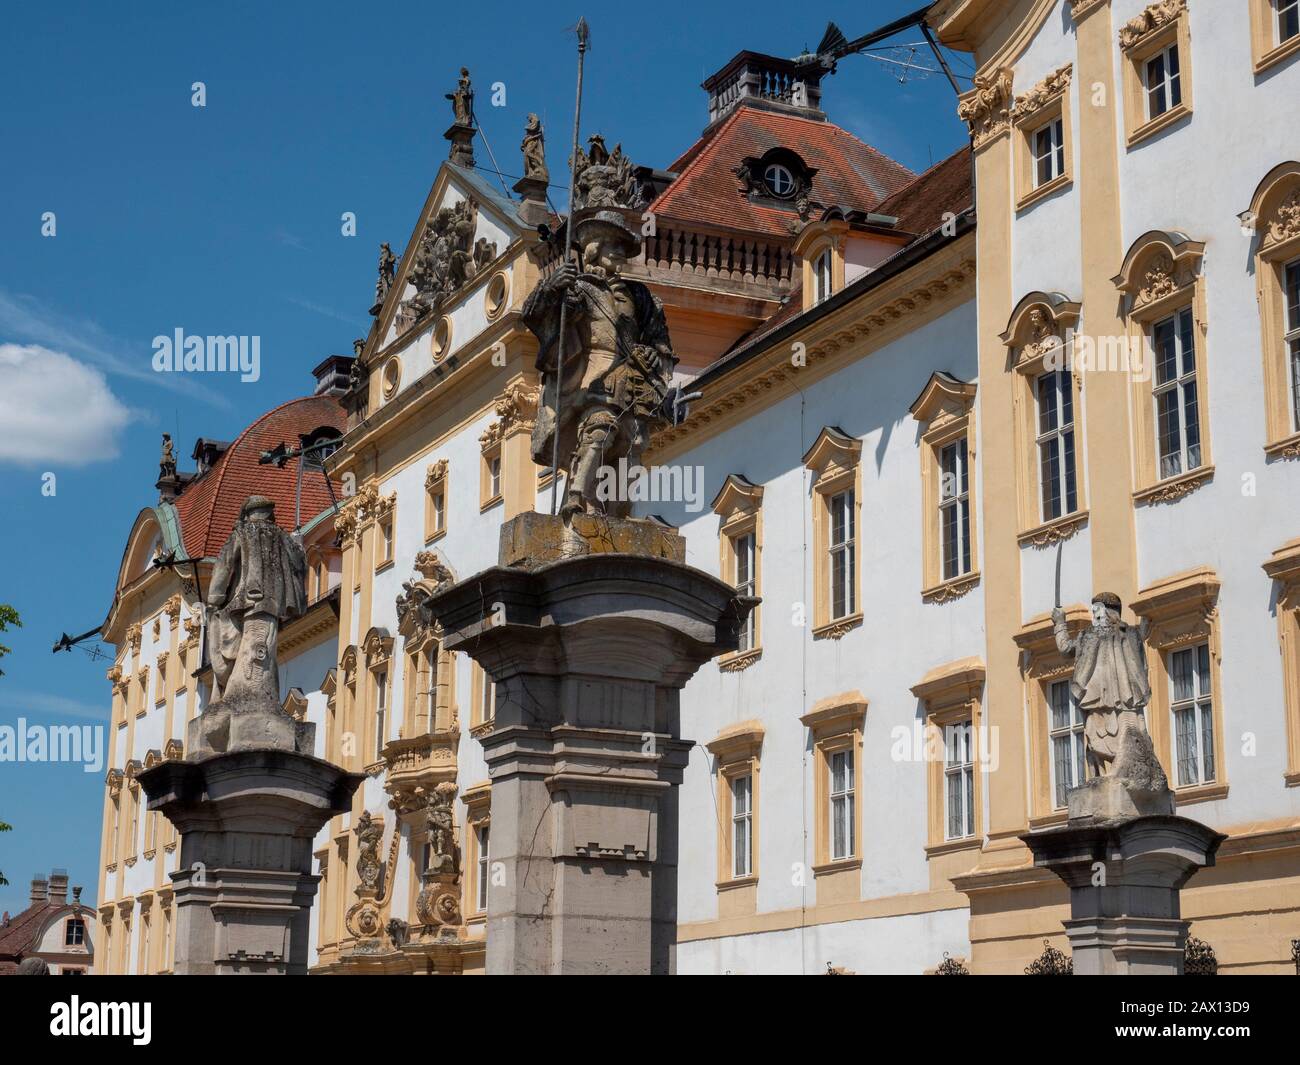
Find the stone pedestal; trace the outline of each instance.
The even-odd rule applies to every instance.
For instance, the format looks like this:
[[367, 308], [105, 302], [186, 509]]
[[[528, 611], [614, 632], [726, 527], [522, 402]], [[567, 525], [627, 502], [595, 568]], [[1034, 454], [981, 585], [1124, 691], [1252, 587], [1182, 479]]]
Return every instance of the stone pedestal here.
[[1075, 975], [1182, 975], [1188, 924], [1181, 916], [1180, 889], [1198, 869], [1212, 865], [1224, 836], [1195, 821], [1172, 815], [1152, 815], [1120, 820], [1076, 819], [1063, 826], [1020, 836], [1033, 853], [1036, 867], [1051, 869], [1070, 889], [1071, 919], [1064, 923], [1071, 946]]
[[363, 777], [311, 756], [284, 750], [243, 750], [196, 761], [166, 761], [137, 776], [152, 809], [162, 811], [180, 833], [179, 869], [170, 875], [175, 887], [175, 974], [307, 974], [309, 914], [319, 878], [311, 873], [313, 837], [332, 815], [350, 810], [350, 799]]
[[[679, 692], [703, 662], [737, 647], [740, 626], [756, 600], [738, 597], [729, 585], [666, 556], [680, 551], [681, 538], [654, 523], [581, 518], [566, 526], [560, 519], [528, 512], [506, 524], [501, 535], [503, 564], [453, 586], [431, 599], [427, 607], [445, 630], [444, 647], [469, 654], [497, 684], [495, 727], [482, 741], [492, 786], [486, 966], [489, 973], [640, 974], [672, 972], [677, 920], [678, 787], [692, 745], [681, 738]], [[619, 553], [618, 545], [658, 543], [655, 555]]]

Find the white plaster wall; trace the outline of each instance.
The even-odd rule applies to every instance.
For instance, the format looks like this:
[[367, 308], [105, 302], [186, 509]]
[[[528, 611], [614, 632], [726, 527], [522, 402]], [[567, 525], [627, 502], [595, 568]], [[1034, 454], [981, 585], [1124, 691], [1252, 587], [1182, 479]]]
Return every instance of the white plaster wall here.
[[677, 946], [677, 971], [679, 975], [817, 975], [826, 973], [828, 964], [861, 975], [914, 975], [939, 965], [945, 952], [954, 957], [969, 957], [968, 910], [958, 909], [914, 915], [809, 926], [787, 930], [682, 943]]
[[[809, 739], [798, 718], [824, 697], [858, 688], [869, 700], [859, 781], [863, 794], [861, 897], [868, 899], [928, 890], [926, 768], [921, 761], [895, 762], [891, 757], [893, 728], [911, 729], [920, 711], [909, 690], [934, 666], [983, 653], [983, 592], [978, 588], [961, 600], [943, 606], [923, 604], [918, 427], [907, 412], [935, 369], [944, 368], [963, 380], [975, 379], [975, 304], [970, 303], [760, 413], [673, 461], [703, 468], [705, 511], [691, 514], [681, 502], [643, 505], [681, 527], [686, 538], [688, 564], [718, 574], [718, 518], [707, 506], [727, 475], [737, 473], [763, 486], [762, 659], [741, 673], [725, 674], [708, 663], [683, 691], [683, 734], [703, 744], [735, 722], [758, 717], [766, 727], [759, 792], [759, 911], [795, 910], [816, 898], [811, 873], [802, 887], [794, 873], [813, 864], [813, 785]], [[811, 639], [809, 630], [791, 624], [795, 603], [811, 604], [812, 569], [808, 474], [801, 459], [826, 424], [862, 439], [862, 511], [859, 535], [863, 624], [838, 641]], [[683, 924], [717, 917], [715, 780], [709, 754], [699, 746], [692, 753], [682, 792], [679, 918]], [[787, 970], [799, 962], [798, 944], [777, 934], [761, 937], [765, 946], [728, 946], [755, 960], [755, 971]], [[910, 943], [911, 956], [941, 959], [943, 949], [964, 950], [964, 919], [958, 936]], [[905, 932], [884, 919], [870, 923], [879, 936], [914, 936], [922, 925]], [[728, 967], [706, 960], [690, 963], [716, 972]], [[682, 959], [706, 948], [682, 947]], [[860, 921], [852, 935], [866, 934]]]

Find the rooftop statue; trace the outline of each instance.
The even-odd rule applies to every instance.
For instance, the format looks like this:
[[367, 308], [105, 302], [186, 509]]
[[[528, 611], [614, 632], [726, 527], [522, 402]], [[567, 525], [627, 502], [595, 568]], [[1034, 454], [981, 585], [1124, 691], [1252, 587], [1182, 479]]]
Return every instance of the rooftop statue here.
[[469, 71], [465, 66], [460, 69], [460, 77], [457, 89], [452, 93], [446, 94], [446, 97], [452, 104], [455, 125], [468, 127], [473, 124], [473, 94]]
[[537, 115], [529, 113], [524, 136], [521, 146], [524, 163], [524, 177], [545, 181], [549, 181], [549, 172], [545, 161], [544, 130]]

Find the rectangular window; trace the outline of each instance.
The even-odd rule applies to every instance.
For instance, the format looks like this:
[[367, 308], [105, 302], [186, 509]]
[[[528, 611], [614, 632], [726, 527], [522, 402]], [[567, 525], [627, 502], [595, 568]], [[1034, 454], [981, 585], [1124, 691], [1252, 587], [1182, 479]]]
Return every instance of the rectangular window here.
[[497, 498], [501, 493], [501, 459], [499, 455], [493, 455], [488, 459], [490, 498]]
[[830, 774], [831, 860], [845, 859], [853, 856], [855, 847], [855, 809], [854, 752], [850, 749], [832, 752], [830, 760]]
[[84, 946], [86, 930], [84, 919], [75, 916], [67, 922], [65, 928], [65, 946]]
[[974, 790], [974, 764], [971, 721], [963, 721], [944, 726], [945, 749], [946, 837], [951, 840], [973, 836], [975, 831]]
[[940, 448], [940, 484], [939, 517], [942, 551], [942, 578], [946, 581], [971, 572], [968, 448], [968, 441], [964, 438]]
[[1054, 803], [1056, 809], [1066, 809], [1068, 790], [1085, 782], [1085, 752], [1083, 715], [1070, 695], [1070, 681], [1051, 682], [1048, 691], [1049, 735]]
[[1285, 278], [1286, 328], [1285, 342], [1287, 346], [1288, 364], [1290, 372], [1293, 427], [1296, 431], [1300, 431], [1300, 259], [1287, 265], [1285, 269]]
[[1169, 656], [1172, 713], [1175, 739], [1178, 787], [1213, 782], [1216, 776], [1209, 644], [1202, 643], [1194, 647], [1171, 652]]
[[1065, 151], [1063, 118], [1058, 118], [1034, 132], [1033, 137], [1035, 187], [1042, 187], [1065, 173]]
[[1073, 386], [1071, 374], [1063, 369], [1042, 374], [1037, 380], [1038, 420], [1038, 445], [1041, 491], [1042, 521], [1050, 521], [1076, 511], [1078, 507], [1074, 433]]
[[432, 532], [437, 533], [445, 532], [446, 522], [446, 498], [444, 489], [438, 488], [433, 492], [431, 501], [432, 509]]
[[830, 565], [830, 619], [834, 620], [854, 613], [856, 609], [856, 566], [855, 489], [850, 489], [833, 495], [828, 502], [830, 513], [829, 543]]
[[375, 674], [376, 690], [375, 741], [375, 759], [378, 760], [381, 756], [386, 737], [386, 700], [388, 675], [386, 671], [381, 671]]
[[1153, 119], [1182, 104], [1182, 91], [1179, 50], [1177, 45], [1172, 45], [1146, 62], [1145, 69], [1145, 85], [1149, 119]]
[[1151, 333], [1155, 359], [1155, 378], [1154, 395], [1160, 478], [1165, 480], [1201, 466], [1201, 451], [1193, 315], [1189, 307], [1175, 315], [1156, 323]]
[[[756, 534], [752, 531], [733, 538], [732, 545], [735, 565], [734, 570], [734, 583], [738, 595], [753, 597], [756, 593]], [[755, 621], [754, 614], [752, 610], [741, 630], [738, 651], [743, 652], [752, 649], [755, 645]]]
[[1277, 16], [1277, 24], [1278, 44], [1282, 44], [1300, 35], [1300, 0], [1275, 0]]
[[733, 876], [737, 878], [752, 875], [752, 776], [744, 775], [733, 778], [731, 782], [732, 810]]
[[490, 880], [490, 861], [489, 854], [490, 830], [488, 825], [483, 825], [476, 828], [477, 856], [476, 907], [481, 912], [486, 911], [488, 903], [488, 892]]
[[496, 685], [484, 672], [482, 684], [481, 722], [490, 723], [495, 719]]
[[393, 522], [389, 519], [381, 522], [379, 527], [381, 536], [380, 559], [381, 563], [391, 562], [394, 556], [393, 527]]

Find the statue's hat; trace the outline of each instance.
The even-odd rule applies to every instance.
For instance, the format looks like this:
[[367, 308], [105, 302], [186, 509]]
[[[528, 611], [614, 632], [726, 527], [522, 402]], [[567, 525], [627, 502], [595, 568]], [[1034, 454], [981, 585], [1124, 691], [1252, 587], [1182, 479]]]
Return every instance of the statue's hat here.
[[1095, 604], [1102, 604], [1108, 609], [1118, 611], [1122, 608], [1122, 602], [1119, 596], [1112, 592], [1101, 592], [1093, 597], [1092, 602]]
[[240, 515], [241, 520], [247, 517], [249, 513], [255, 510], [261, 510], [266, 509], [274, 512], [275, 505], [274, 501], [267, 497], [259, 495], [253, 495], [248, 497], [241, 508]]
[[629, 258], [636, 255], [641, 248], [641, 236], [634, 223], [640, 220], [639, 212], [611, 206], [574, 211], [571, 221], [574, 227], [574, 238], [580, 245], [597, 233], [602, 232], [621, 242]]

